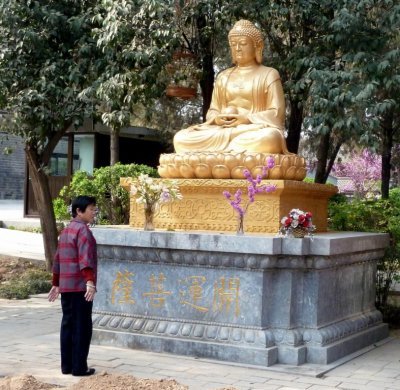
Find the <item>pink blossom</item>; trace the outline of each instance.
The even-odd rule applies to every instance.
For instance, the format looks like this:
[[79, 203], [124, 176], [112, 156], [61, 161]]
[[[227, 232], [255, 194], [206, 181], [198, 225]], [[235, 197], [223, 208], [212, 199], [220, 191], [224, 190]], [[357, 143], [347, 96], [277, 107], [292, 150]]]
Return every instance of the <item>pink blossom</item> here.
[[233, 196], [229, 191], [223, 191], [224, 196], [229, 202], [233, 208], [238, 214], [241, 217], [243, 217], [247, 211], [249, 205], [255, 201], [255, 194], [263, 192], [270, 193], [276, 189], [276, 185], [261, 185], [262, 179], [267, 174], [267, 170], [274, 166], [274, 159], [270, 156], [267, 163], [267, 166], [263, 166], [262, 173], [257, 175], [254, 180], [251, 173], [248, 169], [243, 170], [243, 175], [249, 183], [247, 190], [248, 201], [245, 205], [241, 206], [242, 198], [242, 192], [239, 188]]

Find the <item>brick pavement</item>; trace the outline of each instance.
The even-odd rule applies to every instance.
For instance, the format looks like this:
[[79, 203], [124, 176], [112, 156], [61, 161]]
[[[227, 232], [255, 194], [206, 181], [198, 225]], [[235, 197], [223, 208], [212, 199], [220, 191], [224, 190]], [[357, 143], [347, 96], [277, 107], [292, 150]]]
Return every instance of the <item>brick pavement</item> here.
[[[172, 378], [183, 384], [189, 385], [190, 390], [208, 390], [231, 386], [241, 390], [289, 390], [293, 389], [324, 390], [336, 389], [349, 390], [400, 390], [400, 338], [393, 338], [388, 342], [379, 344], [376, 348], [372, 347], [369, 351], [327, 372], [320, 378], [315, 378], [315, 372], [321, 372], [321, 366], [317, 371], [310, 367], [282, 367], [278, 365], [263, 369], [209, 361], [200, 359], [103, 346], [92, 345], [88, 362], [100, 372], [122, 373], [142, 378]], [[59, 301], [52, 304], [48, 302], [45, 295], [39, 295], [25, 301], [0, 300], [0, 376], [26, 374], [31, 374], [43, 381], [60, 385], [66, 385], [78, 382], [79, 378], [62, 375], [59, 369], [59, 331], [61, 312]], [[0, 229], [0, 255], [44, 260], [42, 237], [38, 234]], [[23, 221], [21, 203], [16, 206], [8, 201], [0, 201], [0, 220], [18, 219]]]
[[[189, 386], [191, 390], [208, 390], [231, 386], [238, 389], [289, 390], [293, 389], [324, 390], [336, 389], [349, 390], [400, 390], [400, 339], [394, 338], [324, 374], [321, 379], [308, 375], [303, 375], [294, 368], [292, 374], [287, 367], [284, 372], [281, 367], [261, 368], [247, 367], [192, 358], [111, 347], [92, 345], [89, 358], [90, 364], [100, 372], [129, 374], [142, 378], [171, 378]], [[80, 378], [62, 375], [59, 369], [59, 328], [61, 312], [59, 301], [52, 304], [47, 302], [46, 295], [42, 294], [23, 301], [7, 300], [0, 300], [0, 375], [16, 375], [24, 373], [33, 375], [40, 380], [60, 385], [76, 383]]]

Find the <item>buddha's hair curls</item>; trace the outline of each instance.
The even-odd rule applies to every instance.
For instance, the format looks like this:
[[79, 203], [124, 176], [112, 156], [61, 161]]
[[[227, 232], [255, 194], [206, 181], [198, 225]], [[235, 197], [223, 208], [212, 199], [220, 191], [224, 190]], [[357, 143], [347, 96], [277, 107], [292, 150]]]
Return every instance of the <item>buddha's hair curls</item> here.
[[247, 36], [251, 38], [256, 46], [256, 47], [263, 46], [263, 36], [260, 30], [251, 22], [247, 20], [239, 20], [239, 21], [235, 23], [235, 24], [228, 34], [228, 38], [230, 38], [234, 36]]

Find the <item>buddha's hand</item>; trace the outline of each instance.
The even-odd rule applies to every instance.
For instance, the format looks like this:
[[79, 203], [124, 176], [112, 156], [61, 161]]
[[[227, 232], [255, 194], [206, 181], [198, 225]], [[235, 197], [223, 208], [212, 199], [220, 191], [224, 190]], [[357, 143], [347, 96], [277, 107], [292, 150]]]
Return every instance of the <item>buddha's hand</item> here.
[[250, 122], [247, 116], [243, 114], [239, 114], [227, 116], [226, 114], [219, 114], [215, 119], [216, 124], [225, 127], [236, 127], [241, 124], [249, 124]]

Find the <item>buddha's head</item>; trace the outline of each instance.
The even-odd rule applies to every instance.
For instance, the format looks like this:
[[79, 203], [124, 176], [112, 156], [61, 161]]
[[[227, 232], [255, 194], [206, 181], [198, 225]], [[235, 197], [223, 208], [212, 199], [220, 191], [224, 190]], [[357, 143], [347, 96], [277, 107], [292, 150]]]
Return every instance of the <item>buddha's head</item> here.
[[262, 61], [262, 55], [264, 44], [263, 36], [260, 30], [251, 22], [247, 20], [238, 20], [233, 27], [229, 33], [228, 36], [232, 54], [232, 59], [234, 63], [237, 63], [236, 52], [237, 52], [236, 48], [241, 39], [245, 46], [246, 42], [251, 43], [253, 46], [249, 52], [248, 49], [246, 55], [251, 55], [256, 61], [259, 65]]

